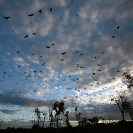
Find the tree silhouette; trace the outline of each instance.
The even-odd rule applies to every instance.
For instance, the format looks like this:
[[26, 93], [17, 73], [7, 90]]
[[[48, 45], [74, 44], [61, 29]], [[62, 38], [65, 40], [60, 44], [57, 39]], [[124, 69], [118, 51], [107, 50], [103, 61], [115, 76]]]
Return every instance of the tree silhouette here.
[[128, 113], [131, 119], [133, 120], [133, 109], [130, 102], [126, 100], [125, 101], [123, 105], [125, 110], [125, 113]]
[[52, 114], [52, 110], [49, 106], [49, 117], [50, 125], [48, 126], [52, 127], [52, 121], [53, 115]]
[[40, 126], [41, 117], [40, 116], [41, 111], [37, 108], [36, 107], [35, 112], [37, 116], [37, 125]]
[[55, 111], [56, 125], [58, 129], [59, 127], [59, 119], [61, 122], [60, 115], [62, 112], [63, 114], [65, 110], [64, 106], [64, 102], [63, 101], [59, 102], [58, 101], [54, 103], [52, 107], [52, 111], [53, 109]]
[[[128, 89], [131, 90], [133, 87], [133, 76], [131, 75], [131, 71], [130, 70], [128, 71], [123, 73], [122, 78], [123, 80], [124, 81], [122, 82], [126, 84]], [[123, 105], [125, 109], [125, 113], [128, 113], [132, 120], [133, 120], [133, 109], [130, 102], [128, 100], [127, 102], [127, 97]]]
[[133, 87], [133, 76], [132, 76], [130, 71], [126, 71], [128, 72], [124, 72], [122, 76], [123, 81], [127, 86], [127, 88], [132, 89]]
[[82, 118], [81, 122], [82, 124], [82, 126], [84, 126], [88, 124], [88, 122], [87, 118]]
[[110, 100], [113, 101], [114, 101], [118, 107], [122, 115], [122, 119], [124, 122], [125, 118], [125, 113], [128, 113], [130, 116], [132, 120], [133, 116], [133, 112], [130, 102], [128, 101], [126, 95], [125, 97], [125, 92], [123, 92], [120, 94], [119, 95], [117, 98], [115, 97]]
[[65, 118], [66, 116], [65, 123], [67, 127], [71, 127], [71, 125], [69, 121], [69, 111], [66, 111], [64, 114]]
[[75, 109], [75, 116], [78, 122], [79, 127], [81, 124], [81, 117], [82, 113], [77, 110], [77, 106]]
[[90, 124], [97, 124], [99, 122], [99, 118], [97, 117], [93, 117], [92, 119], [88, 118], [87, 120], [88, 120]]
[[0, 127], [1, 127], [3, 120], [0, 120]]
[[47, 113], [46, 112], [42, 112], [43, 116], [42, 127], [43, 129], [45, 121]]

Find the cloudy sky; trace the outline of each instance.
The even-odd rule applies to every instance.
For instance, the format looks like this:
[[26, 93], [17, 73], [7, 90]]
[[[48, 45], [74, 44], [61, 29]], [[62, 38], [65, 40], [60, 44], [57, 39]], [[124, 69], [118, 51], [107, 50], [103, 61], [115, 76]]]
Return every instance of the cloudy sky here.
[[[65, 108], [71, 112], [71, 120], [76, 120], [73, 113], [75, 107], [78, 107], [78, 110], [82, 112], [84, 116], [90, 117], [95, 116], [102, 116], [109, 120], [109, 113], [112, 119], [121, 119], [121, 115], [117, 107], [110, 100], [113, 96], [117, 97], [118, 93], [122, 91], [127, 90], [126, 86], [122, 84], [122, 73], [133, 68], [133, 16], [133, 0], [113, 0], [109, 1], [105, 0], [44, 0], [16, 0], [0, 0], [0, 63], [0, 119], [4, 120], [3, 127], [13, 126], [16, 127], [28, 127], [36, 117], [34, 114], [34, 110], [37, 106], [41, 111], [47, 111], [50, 106], [56, 101], [64, 100], [65, 104]], [[126, 91], [126, 95], [131, 99], [132, 95], [131, 91]]]

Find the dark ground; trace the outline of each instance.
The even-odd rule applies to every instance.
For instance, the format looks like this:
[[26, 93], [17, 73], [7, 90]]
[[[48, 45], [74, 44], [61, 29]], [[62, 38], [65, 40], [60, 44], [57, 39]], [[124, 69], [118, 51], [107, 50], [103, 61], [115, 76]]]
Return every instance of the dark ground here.
[[18, 128], [16, 129], [14, 128], [0, 129], [0, 133], [133, 133], [133, 122], [126, 122], [124, 123], [108, 124], [98, 123], [100, 124], [93, 125], [89, 125], [91, 124], [81, 127], [63, 127], [56, 129], [58, 128], [35, 128], [35, 127], [31, 129]]

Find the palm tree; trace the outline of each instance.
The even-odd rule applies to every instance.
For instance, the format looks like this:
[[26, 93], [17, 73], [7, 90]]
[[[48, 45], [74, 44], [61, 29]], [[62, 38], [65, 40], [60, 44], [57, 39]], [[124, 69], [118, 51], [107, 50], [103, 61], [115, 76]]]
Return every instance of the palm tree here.
[[53, 109], [55, 111], [56, 125], [58, 129], [59, 127], [59, 117], [62, 112], [63, 114], [65, 110], [64, 106], [64, 102], [63, 101], [59, 102], [58, 101], [54, 103], [52, 107], [52, 111]]

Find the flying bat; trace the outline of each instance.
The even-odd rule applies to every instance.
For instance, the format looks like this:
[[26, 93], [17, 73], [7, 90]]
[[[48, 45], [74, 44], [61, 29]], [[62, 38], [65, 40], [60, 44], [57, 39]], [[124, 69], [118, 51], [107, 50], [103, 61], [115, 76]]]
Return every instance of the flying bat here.
[[37, 12], [42, 13], [42, 10], [41, 9]]
[[10, 17], [11, 16], [6, 16], [8, 17], [4, 16], [2, 17], [8, 20]]
[[28, 35], [27, 35], [23, 38], [28, 38]]
[[34, 16], [34, 14], [30, 14], [27, 16]]
[[50, 8], [51, 13], [52, 12], [52, 8]]

